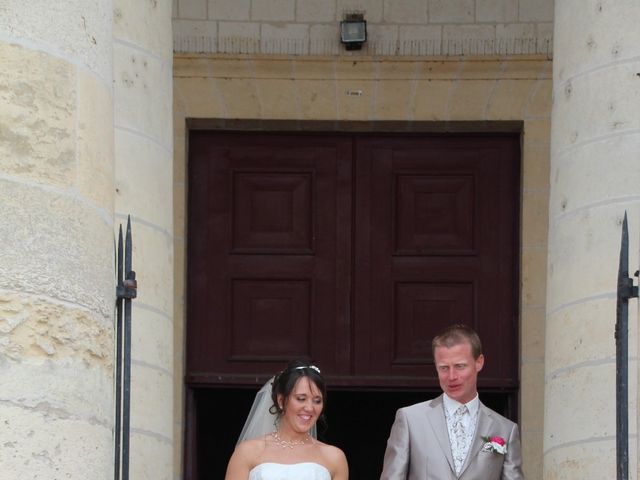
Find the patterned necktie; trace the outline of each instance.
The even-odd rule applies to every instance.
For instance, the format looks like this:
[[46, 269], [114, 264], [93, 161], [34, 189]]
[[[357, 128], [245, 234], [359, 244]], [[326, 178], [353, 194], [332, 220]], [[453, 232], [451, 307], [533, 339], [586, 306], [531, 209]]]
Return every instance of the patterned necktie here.
[[464, 420], [464, 415], [469, 412], [465, 405], [461, 405], [453, 414], [452, 431], [452, 436], [451, 440], [452, 448], [452, 453], [456, 474], [459, 475], [466, 458], [469, 444], [468, 433], [466, 430]]

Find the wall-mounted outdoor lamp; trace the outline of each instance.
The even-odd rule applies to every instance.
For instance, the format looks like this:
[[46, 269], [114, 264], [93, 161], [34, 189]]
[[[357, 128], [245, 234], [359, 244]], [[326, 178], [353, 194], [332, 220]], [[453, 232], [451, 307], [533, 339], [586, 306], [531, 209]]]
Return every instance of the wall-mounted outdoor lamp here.
[[362, 48], [362, 44], [367, 40], [366, 22], [362, 13], [350, 13], [345, 15], [344, 19], [340, 24], [340, 35], [341, 41], [345, 46], [346, 50], [358, 50]]

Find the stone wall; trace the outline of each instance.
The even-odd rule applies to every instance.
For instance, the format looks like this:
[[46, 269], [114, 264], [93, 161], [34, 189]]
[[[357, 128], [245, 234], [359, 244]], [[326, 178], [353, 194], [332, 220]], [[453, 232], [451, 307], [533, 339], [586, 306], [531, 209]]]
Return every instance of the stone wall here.
[[[526, 54], [551, 52], [554, 0], [244, 0], [174, 0], [174, 48], [175, 52], [288, 54], [305, 55], [331, 55], [342, 54], [395, 55]], [[362, 11], [367, 22], [368, 40], [361, 52], [345, 52], [339, 41], [339, 23], [347, 12]]]
[[2, 478], [58, 478], [113, 479], [114, 438], [113, 340], [115, 295], [114, 230], [131, 215], [134, 240], [133, 264], [139, 283], [138, 297], [133, 303], [131, 443], [131, 476], [138, 479], [170, 479], [173, 475], [173, 342], [172, 79], [171, 3], [158, 1], [64, 0], [53, 2], [0, 2], [0, 104], [0, 239], [0, 421], [3, 427], [1, 456]]
[[133, 264], [139, 286], [137, 299], [133, 301], [131, 406], [131, 479], [169, 480], [173, 474], [173, 359], [173, 239], [172, 184], [173, 180], [172, 135], [172, 89], [171, 4], [166, 1], [142, 1], [114, 0], [114, 37], [115, 205], [116, 221], [125, 224], [127, 215], [131, 215], [134, 247]]
[[[262, 129], [272, 128], [298, 130], [356, 128], [383, 131], [387, 128], [416, 129], [444, 129], [451, 128], [472, 131], [500, 128], [500, 122], [522, 123], [522, 202], [521, 206], [520, 363], [521, 378], [520, 411], [526, 478], [542, 478], [542, 446], [544, 406], [544, 336], [549, 174], [549, 148], [551, 93], [551, 62], [544, 57], [516, 57], [497, 59], [482, 57], [433, 60], [364, 58], [356, 62], [342, 57], [310, 58], [242, 55], [177, 55], [174, 59], [174, 128], [175, 154], [174, 200], [176, 247], [175, 329], [176, 372], [184, 371], [185, 288], [186, 178], [189, 125], [206, 125], [212, 128], [243, 128], [243, 122], [236, 119], [259, 120]], [[183, 415], [184, 383], [176, 379], [176, 419]], [[182, 442], [176, 441], [176, 477], [180, 472], [178, 465], [183, 457]]]
[[112, 69], [112, 5], [110, 1], [66, 0], [57, 2], [2, 2], [0, 9], [0, 59], [0, 213], [0, 423], [2, 427], [0, 458], [3, 478], [63, 478], [108, 479], [113, 478], [113, 364], [114, 250], [113, 225], [114, 203]]
[[[558, 2], [554, 67], [554, 96], [551, 146], [547, 334], [545, 397], [544, 478], [555, 479], [616, 478], [616, 355], [614, 339], [617, 277], [622, 223], [625, 211], [629, 214], [630, 276], [638, 267], [638, 245], [640, 222], [640, 115], [640, 31], [636, 26], [640, 20], [640, 4], [634, 0], [569, 0]], [[629, 478], [637, 478], [638, 464], [638, 303], [632, 299], [629, 303]]]

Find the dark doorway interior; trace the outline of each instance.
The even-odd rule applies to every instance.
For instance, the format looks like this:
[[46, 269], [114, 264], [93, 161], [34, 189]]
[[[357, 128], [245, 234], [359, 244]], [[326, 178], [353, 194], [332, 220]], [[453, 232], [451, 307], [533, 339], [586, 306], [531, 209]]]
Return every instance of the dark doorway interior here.
[[[327, 430], [319, 432], [319, 439], [343, 449], [349, 461], [350, 478], [356, 480], [373, 480], [380, 477], [384, 453], [389, 432], [398, 408], [429, 399], [439, 395], [438, 391], [355, 391], [331, 390], [326, 408]], [[195, 397], [197, 416], [197, 451], [198, 479], [223, 479], [227, 462], [232, 453], [257, 389], [242, 389], [238, 388], [218, 389], [195, 389]], [[512, 418], [516, 414], [513, 410], [515, 393], [481, 393], [481, 399], [487, 406]]]

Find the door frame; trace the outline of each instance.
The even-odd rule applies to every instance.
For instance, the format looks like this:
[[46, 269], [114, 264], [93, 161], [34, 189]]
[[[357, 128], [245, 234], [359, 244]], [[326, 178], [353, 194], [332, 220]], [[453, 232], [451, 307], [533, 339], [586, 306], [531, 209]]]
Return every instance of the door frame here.
[[[435, 133], [448, 134], [455, 133], [478, 134], [486, 133], [503, 134], [523, 134], [524, 121], [473, 121], [437, 122], [421, 121], [410, 122], [398, 121], [305, 121], [271, 120], [266, 121], [249, 119], [230, 120], [220, 119], [186, 119], [188, 137], [191, 130], [246, 131], [257, 131], [278, 133], [309, 132], [333, 134], [337, 132], [390, 134], [397, 133]], [[193, 478], [197, 468], [196, 430], [197, 416], [194, 407], [194, 388], [206, 385], [223, 384], [231, 386], [235, 384], [247, 385], [245, 376], [228, 377], [219, 381], [214, 378], [203, 381], [185, 374], [183, 383], [185, 400], [184, 421], [185, 428], [184, 443], [184, 471], [186, 479]], [[327, 376], [327, 383], [339, 390], [367, 390], [370, 386], [365, 379], [336, 376]], [[507, 394], [508, 414], [513, 418], [519, 417], [518, 399], [520, 388], [518, 377], [518, 386], [493, 387], [490, 392]], [[438, 387], [417, 379], [388, 380], [386, 388], [397, 391]], [[521, 148], [519, 160], [520, 182], [519, 188], [522, 193], [522, 161], [524, 153]], [[517, 223], [517, 248], [521, 245], [521, 216]], [[515, 276], [520, 277], [521, 257], [515, 259]], [[515, 326], [514, 335], [519, 344], [520, 321]], [[266, 379], [253, 377], [257, 384], [262, 384]], [[518, 318], [521, 311], [521, 305], [517, 300]], [[520, 287], [514, 292], [520, 299]], [[185, 329], [188, 324], [187, 316], [185, 311]], [[189, 159], [188, 143], [185, 158]], [[482, 388], [482, 378], [479, 378], [479, 387]]]

